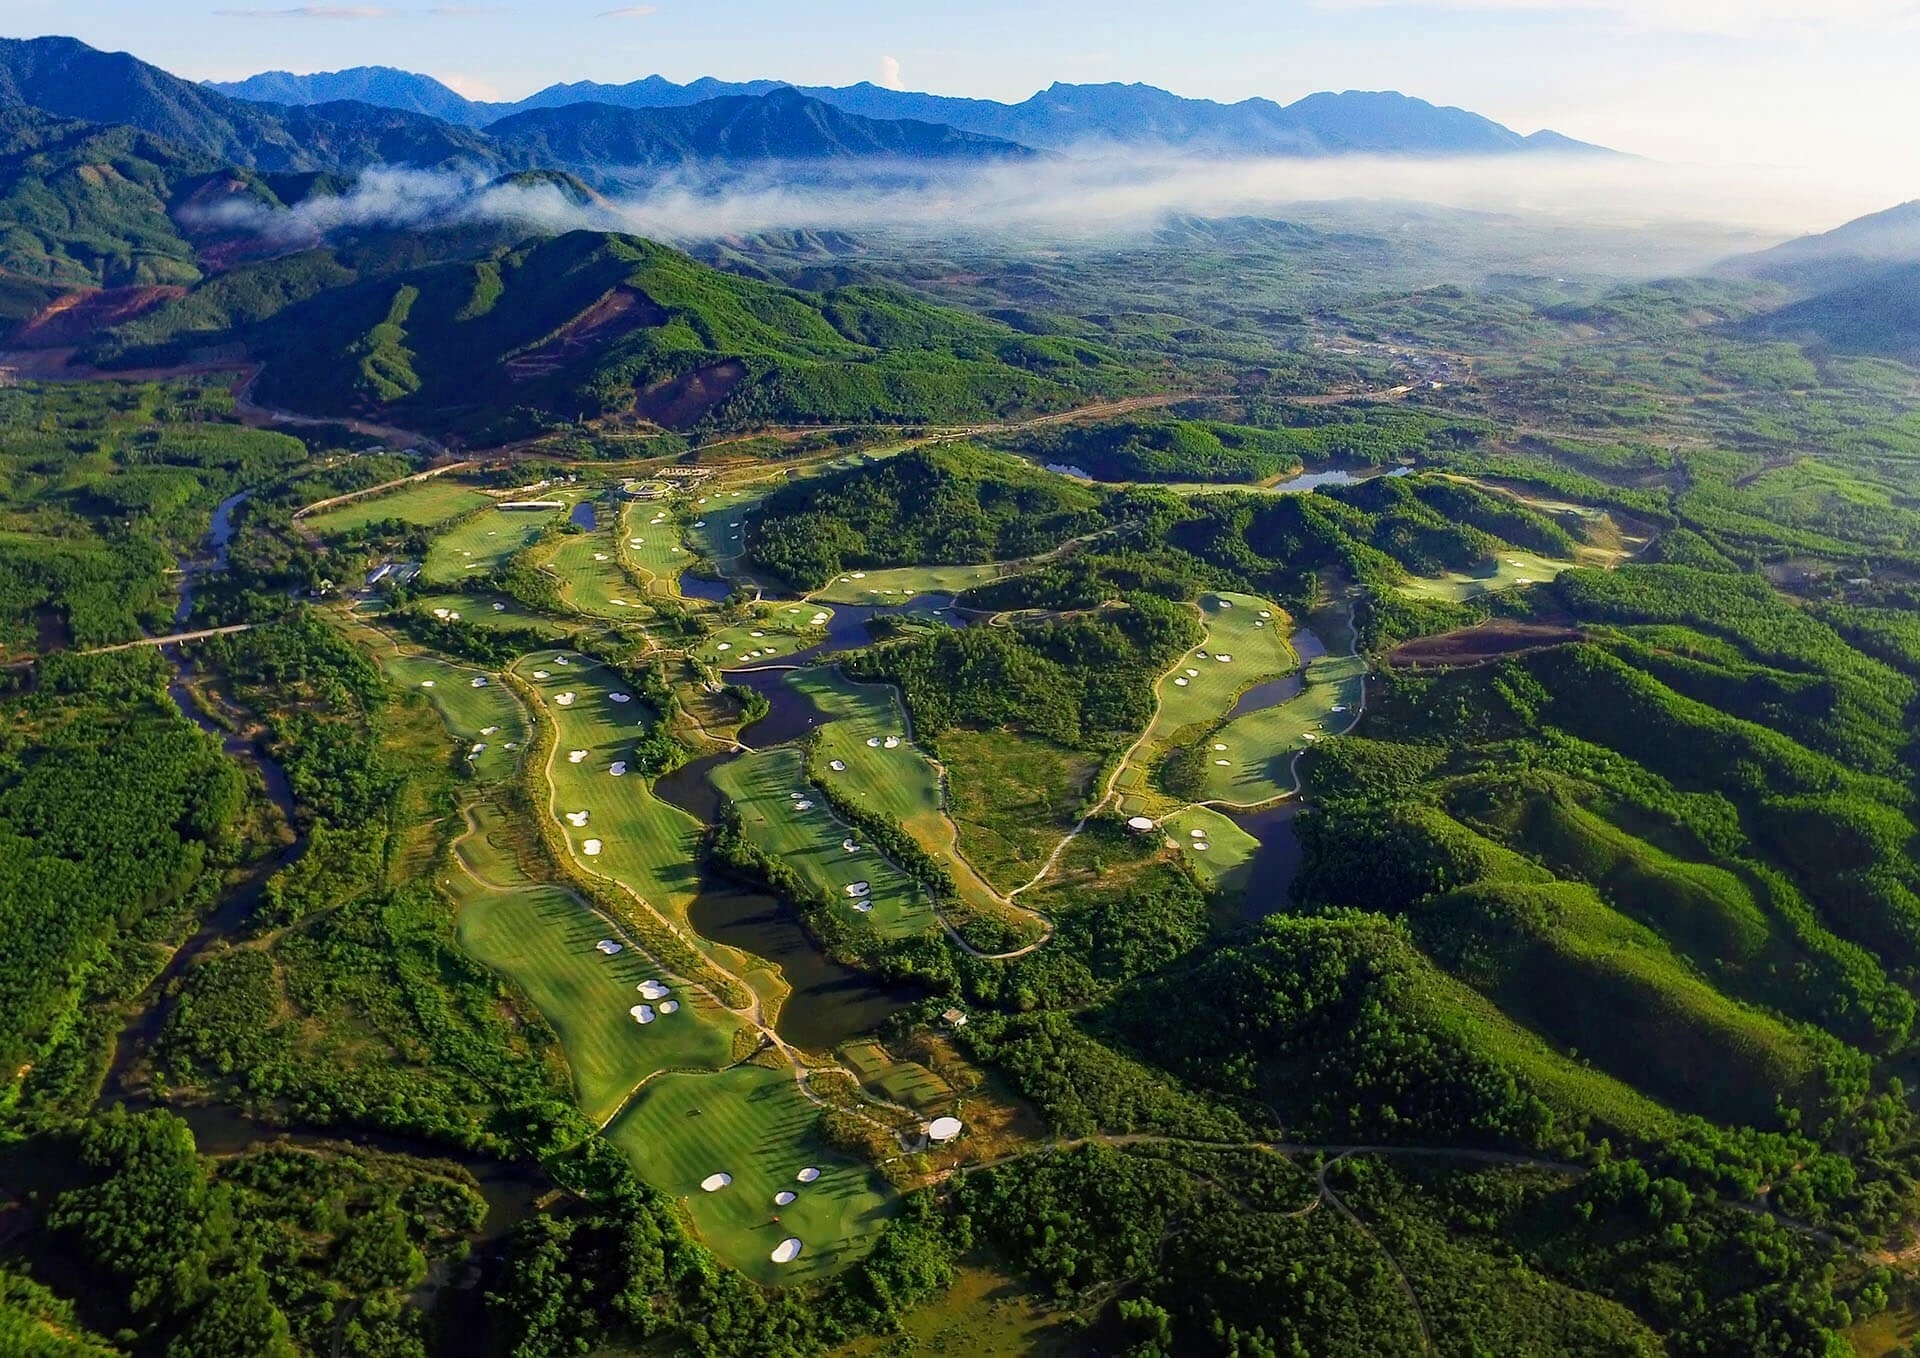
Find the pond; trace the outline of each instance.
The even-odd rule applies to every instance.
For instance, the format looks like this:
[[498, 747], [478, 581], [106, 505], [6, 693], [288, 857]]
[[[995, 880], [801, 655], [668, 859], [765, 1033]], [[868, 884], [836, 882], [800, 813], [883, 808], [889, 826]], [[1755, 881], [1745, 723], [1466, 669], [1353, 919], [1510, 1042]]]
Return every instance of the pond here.
[[1347, 486], [1357, 484], [1383, 476], [1391, 478], [1409, 475], [1415, 469], [1403, 466], [1394, 468], [1383, 473], [1370, 468], [1363, 468], [1358, 472], [1337, 468], [1332, 468], [1316, 472], [1304, 473], [1289, 480], [1267, 487], [1269, 493], [1284, 494], [1305, 493], [1322, 486]]
[[710, 879], [690, 909], [689, 918], [696, 931], [710, 940], [748, 952], [777, 965], [792, 990], [775, 1025], [782, 1039], [806, 1050], [823, 1052], [849, 1039], [873, 1031], [918, 997], [904, 988], [887, 986], [869, 975], [845, 966], [828, 957], [806, 932], [793, 910], [774, 896], [722, 879]]
[[1265, 810], [1230, 816], [1239, 827], [1260, 841], [1261, 847], [1253, 860], [1241, 901], [1242, 912], [1247, 918], [1257, 920], [1280, 911], [1289, 903], [1289, 889], [1301, 865], [1303, 854], [1293, 823], [1304, 805], [1295, 797]]

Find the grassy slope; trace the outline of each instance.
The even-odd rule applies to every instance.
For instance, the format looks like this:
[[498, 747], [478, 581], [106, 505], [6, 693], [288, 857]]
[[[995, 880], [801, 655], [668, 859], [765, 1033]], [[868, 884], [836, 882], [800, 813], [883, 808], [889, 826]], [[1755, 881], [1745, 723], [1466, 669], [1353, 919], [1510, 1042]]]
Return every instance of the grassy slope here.
[[433, 540], [420, 578], [427, 585], [456, 585], [468, 577], [490, 573], [504, 566], [509, 556], [530, 544], [545, 528], [563, 520], [563, 510], [510, 510], [486, 509]]
[[376, 522], [398, 520], [421, 526], [433, 526], [491, 503], [490, 497], [478, 490], [444, 477], [438, 477], [381, 494], [363, 497], [303, 519], [302, 525], [322, 535], [345, 533]]
[[1245, 805], [1272, 800], [1293, 790], [1294, 784], [1290, 770], [1292, 755], [1310, 745], [1307, 735], [1342, 730], [1360, 707], [1366, 661], [1353, 657], [1326, 656], [1309, 664], [1304, 675], [1305, 687], [1299, 696], [1272, 708], [1244, 715], [1214, 733], [1207, 744], [1207, 798]]
[[[425, 694], [463, 750], [469, 751], [478, 743], [487, 748], [469, 762], [478, 776], [492, 780], [510, 774], [517, 761], [517, 750], [506, 748], [510, 744], [524, 748], [528, 734], [524, 713], [497, 675], [423, 654], [411, 654], [389, 651], [381, 656], [382, 669], [398, 686]], [[485, 686], [473, 687], [474, 679], [486, 679]], [[482, 734], [488, 728], [496, 728], [492, 735]]]

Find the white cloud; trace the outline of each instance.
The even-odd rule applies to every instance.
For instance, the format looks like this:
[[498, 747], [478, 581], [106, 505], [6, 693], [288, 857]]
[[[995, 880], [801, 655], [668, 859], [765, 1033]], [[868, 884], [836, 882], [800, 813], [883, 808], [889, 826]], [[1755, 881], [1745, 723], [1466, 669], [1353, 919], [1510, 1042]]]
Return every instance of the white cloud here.
[[597, 18], [634, 19], [649, 17], [658, 12], [657, 6], [644, 4], [623, 7], [604, 11], [598, 14]]
[[1339, 10], [1405, 9], [1467, 13], [1526, 13], [1576, 19], [1585, 18], [1636, 30], [1717, 35], [1745, 39], [1793, 33], [1901, 31], [1920, 26], [1920, 4], [1913, 0], [1313, 0], [1319, 8]]
[[881, 55], [879, 62], [879, 83], [887, 89], [901, 89], [902, 71], [900, 60], [891, 55]]
[[459, 73], [438, 73], [435, 78], [458, 94], [468, 99], [485, 102], [499, 102], [502, 96], [497, 86], [481, 78]]

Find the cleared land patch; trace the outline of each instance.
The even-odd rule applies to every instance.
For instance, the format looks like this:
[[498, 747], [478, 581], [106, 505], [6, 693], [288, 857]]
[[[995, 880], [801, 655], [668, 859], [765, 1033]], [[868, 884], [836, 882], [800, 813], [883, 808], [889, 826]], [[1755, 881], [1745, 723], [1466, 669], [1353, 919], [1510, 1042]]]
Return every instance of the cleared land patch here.
[[[863, 915], [872, 928], [885, 937], [908, 937], [933, 924], [932, 908], [914, 883], [876, 851], [859, 832], [843, 824], [805, 777], [804, 756], [798, 749], [784, 748], [748, 754], [717, 769], [713, 783], [737, 807], [747, 839], [821, 889], [839, 911]], [[858, 904], [871, 907], [869, 911], [857, 911]]]
[[949, 771], [950, 811], [960, 830], [963, 853], [998, 889], [1010, 890], [1027, 882], [1075, 823], [1101, 767], [1098, 755], [1071, 750], [1009, 731], [975, 731], [955, 729], [940, 734], [938, 755]]
[[1519, 551], [1502, 549], [1490, 564], [1472, 573], [1455, 572], [1436, 577], [1413, 577], [1399, 583], [1395, 588], [1412, 596], [1452, 602], [1464, 602], [1485, 594], [1553, 580], [1563, 571], [1574, 568], [1577, 563], [1557, 560]]
[[321, 535], [338, 534], [356, 530], [373, 523], [397, 520], [420, 526], [433, 526], [492, 503], [491, 498], [481, 491], [444, 477], [414, 483], [383, 494], [354, 500], [301, 520], [302, 525]]
[[1584, 633], [1572, 627], [1507, 619], [1495, 619], [1478, 625], [1408, 641], [1395, 648], [1386, 658], [1388, 664], [1399, 666], [1451, 666], [1470, 665], [1523, 651], [1583, 639]]
[[[650, 1184], [682, 1201], [701, 1239], [727, 1264], [763, 1285], [791, 1284], [826, 1276], [855, 1263], [869, 1251], [895, 1209], [896, 1199], [870, 1168], [830, 1149], [818, 1134], [820, 1110], [799, 1093], [792, 1072], [746, 1063], [715, 1074], [670, 1074], [651, 1082], [608, 1130], [609, 1138], [627, 1153]], [[770, 1257], [783, 1240], [800, 1239], [801, 1253], [789, 1263], [775, 1264]], [[729, 1176], [730, 1182], [709, 1192], [701, 1186], [716, 1174]], [[805, 1168], [820, 1171], [810, 1183], [797, 1178]], [[776, 1205], [775, 1194], [793, 1192], [793, 1202]]]

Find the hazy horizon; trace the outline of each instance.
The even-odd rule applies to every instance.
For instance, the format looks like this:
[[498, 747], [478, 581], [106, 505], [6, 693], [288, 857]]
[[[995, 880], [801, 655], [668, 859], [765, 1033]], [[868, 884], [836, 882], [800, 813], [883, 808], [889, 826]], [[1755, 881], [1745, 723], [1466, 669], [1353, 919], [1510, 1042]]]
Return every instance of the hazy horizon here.
[[1782, 174], [1834, 200], [1833, 220], [1920, 196], [1920, 153], [1905, 132], [1920, 116], [1920, 89], [1907, 76], [1920, 35], [1920, 11], [1904, 0], [1834, 0], [1812, 16], [1788, 0], [1582, 0], [1214, 0], [1176, 15], [1134, 0], [1068, 0], [1037, 13], [1006, 0], [983, 0], [959, 20], [948, 6], [831, 0], [801, 13], [771, 0], [741, 0], [723, 13], [673, 2], [621, 6], [606, 0], [228, 5], [162, 0], [0, 0], [0, 27], [14, 37], [67, 32], [99, 47], [127, 51], [190, 79], [236, 79], [269, 70], [318, 71], [379, 64], [431, 75], [471, 98], [511, 101], [563, 80], [621, 83], [657, 73], [682, 83], [703, 75], [837, 86], [859, 82], [1015, 102], [1052, 83], [1139, 82], [1225, 103], [1258, 96], [1284, 103], [1321, 90], [1386, 89], [1480, 113], [1524, 133], [1544, 128], [1664, 162]]

